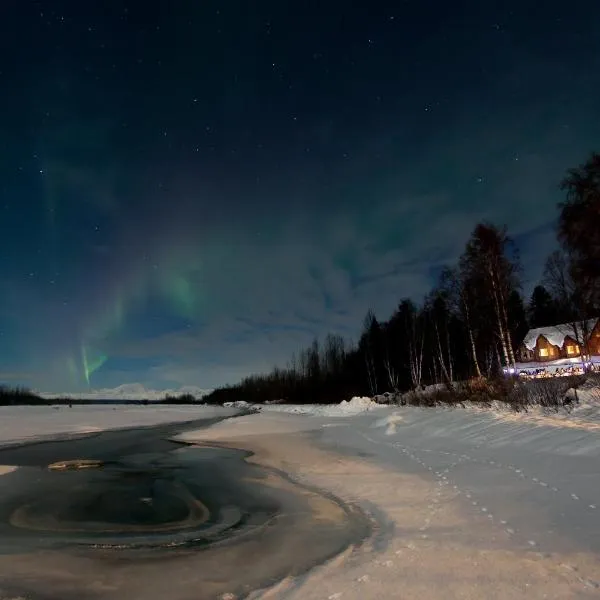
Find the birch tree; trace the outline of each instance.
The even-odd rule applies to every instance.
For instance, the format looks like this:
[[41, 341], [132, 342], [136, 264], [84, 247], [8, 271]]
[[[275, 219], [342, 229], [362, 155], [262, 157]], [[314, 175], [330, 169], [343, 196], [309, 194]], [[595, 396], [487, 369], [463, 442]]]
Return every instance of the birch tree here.
[[[452, 385], [454, 378], [454, 374], [451, 338], [450, 335], [450, 313], [448, 304], [447, 293], [443, 288], [436, 288], [427, 298], [425, 304], [425, 313], [427, 314], [429, 326], [431, 330], [430, 347], [430, 351], [433, 351], [434, 363], [433, 367], [435, 372], [439, 367], [443, 379], [447, 384]], [[437, 379], [437, 373], [433, 376]]]
[[475, 228], [460, 260], [460, 269], [464, 276], [483, 298], [489, 299], [493, 310], [495, 332], [501, 349], [504, 366], [515, 366], [515, 357], [510, 332], [508, 313], [508, 301], [511, 292], [519, 287], [518, 276], [521, 269], [511, 240], [507, 234], [506, 228], [498, 228], [490, 224], [478, 224]]
[[478, 378], [482, 378], [482, 373], [478, 359], [475, 338], [474, 321], [471, 308], [472, 300], [469, 296], [468, 283], [465, 273], [456, 268], [445, 268], [440, 278], [442, 288], [446, 290], [449, 303], [453, 310], [460, 316], [466, 330], [468, 341], [468, 351], [470, 355], [475, 373]]
[[381, 336], [381, 328], [372, 310], [369, 310], [363, 322], [363, 331], [359, 345], [365, 364], [367, 377], [367, 381], [371, 395], [375, 396], [378, 392], [381, 381], [379, 374], [383, 365], [380, 364]]

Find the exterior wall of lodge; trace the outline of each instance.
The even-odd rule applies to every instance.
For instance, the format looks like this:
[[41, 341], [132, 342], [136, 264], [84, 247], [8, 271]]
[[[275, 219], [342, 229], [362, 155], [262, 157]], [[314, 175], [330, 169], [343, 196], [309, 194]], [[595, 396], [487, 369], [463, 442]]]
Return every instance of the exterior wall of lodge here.
[[[540, 335], [537, 340], [536, 345], [533, 351], [529, 350], [523, 343], [517, 352], [520, 362], [540, 362], [551, 361], [564, 358], [573, 358], [581, 356], [581, 349], [575, 339], [569, 336], [566, 336], [562, 347], [551, 344], [544, 335]], [[590, 354], [596, 356], [600, 356], [600, 318], [590, 334], [588, 343]]]

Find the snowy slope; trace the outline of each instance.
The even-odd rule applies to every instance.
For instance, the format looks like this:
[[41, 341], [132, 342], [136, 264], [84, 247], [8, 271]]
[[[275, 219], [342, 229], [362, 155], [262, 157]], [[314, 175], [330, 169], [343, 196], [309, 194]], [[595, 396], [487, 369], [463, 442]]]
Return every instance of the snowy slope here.
[[[429, 599], [467, 598], [532, 599], [600, 598], [600, 442], [597, 430], [556, 424], [551, 427], [530, 420], [527, 416], [510, 419], [499, 413], [456, 409], [382, 408], [375, 412], [367, 411], [342, 420], [314, 411], [310, 414], [289, 414], [279, 408], [217, 424], [208, 431], [187, 432], [181, 437], [188, 441], [220, 440], [265, 449], [266, 456], [277, 457], [296, 478], [322, 487], [365, 508], [378, 522], [376, 539], [354, 555], [343, 557], [273, 591], [285, 591], [286, 600], [366, 600], [378, 598]], [[299, 440], [312, 440], [310, 445], [301, 446]]]

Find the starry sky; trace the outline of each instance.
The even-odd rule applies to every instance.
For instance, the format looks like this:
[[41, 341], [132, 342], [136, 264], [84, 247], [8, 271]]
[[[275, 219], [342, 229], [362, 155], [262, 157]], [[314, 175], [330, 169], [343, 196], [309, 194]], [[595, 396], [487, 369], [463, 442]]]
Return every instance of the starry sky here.
[[422, 298], [443, 266], [458, 257], [475, 222], [484, 219], [507, 225], [521, 248], [527, 289], [539, 278], [545, 256], [553, 247], [558, 183], [565, 170], [582, 162], [600, 143], [600, 4], [595, 0], [485, 0], [325, 1], [99, 0], [3, 0], [0, 15], [0, 382], [27, 385], [43, 391], [75, 391], [138, 382], [158, 390], [193, 384], [207, 389], [286, 362], [292, 353], [328, 331], [356, 338], [368, 307], [386, 319], [402, 297]]

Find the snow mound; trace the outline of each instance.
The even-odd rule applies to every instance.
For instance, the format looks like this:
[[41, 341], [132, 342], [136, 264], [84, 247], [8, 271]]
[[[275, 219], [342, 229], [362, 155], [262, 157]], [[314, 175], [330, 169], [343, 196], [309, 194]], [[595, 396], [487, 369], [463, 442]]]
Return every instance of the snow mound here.
[[339, 405], [341, 412], [364, 412], [365, 410], [369, 410], [374, 406], [378, 405], [368, 397], [361, 397], [355, 396], [349, 401], [343, 400]]
[[236, 401], [226, 402], [222, 405], [226, 408], [248, 408], [252, 406], [251, 404], [246, 401], [240, 400], [241, 401]]
[[348, 401], [344, 400], [340, 404], [320, 405], [311, 404], [301, 405], [260, 405], [256, 407], [266, 411], [283, 412], [293, 414], [307, 415], [329, 417], [348, 417], [361, 414], [368, 411], [385, 408], [385, 406], [378, 403], [367, 397], [354, 397]]

